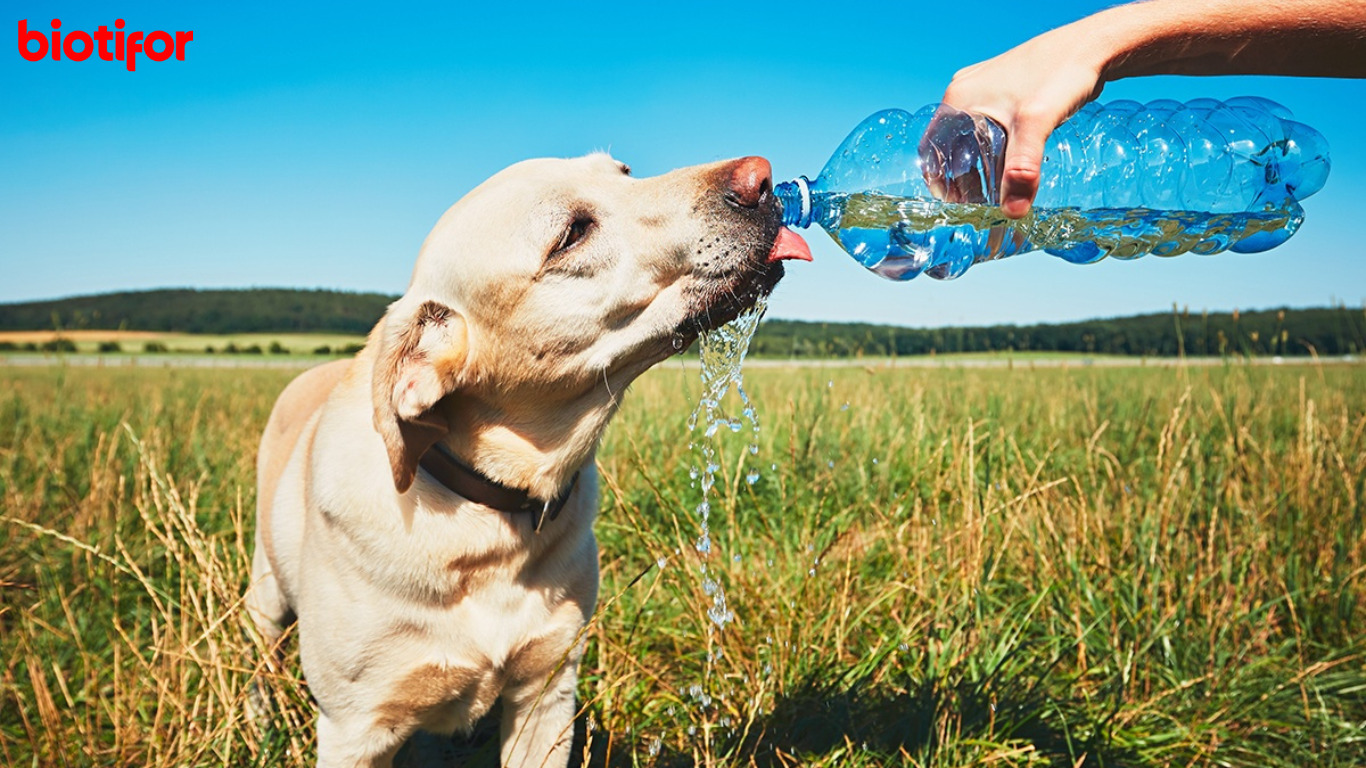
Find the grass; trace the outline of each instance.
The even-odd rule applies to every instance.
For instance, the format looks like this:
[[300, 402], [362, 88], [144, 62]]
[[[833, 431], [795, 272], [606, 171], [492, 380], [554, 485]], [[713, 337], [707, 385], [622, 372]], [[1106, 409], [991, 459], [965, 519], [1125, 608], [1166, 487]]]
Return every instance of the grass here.
[[[602, 604], [592, 624], [580, 686], [579, 757], [594, 765], [1233, 766], [1360, 766], [1366, 751], [1366, 378], [1360, 365], [1184, 369], [755, 369], [746, 377], [764, 426], [757, 458], [745, 451], [746, 435], [727, 436], [713, 498], [711, 572], [722, 579], [737, 621], [713, 634], [698, 570], [686, 419], [697, 393], [696, 371], [665, 367], [638, 381], [600, 451]], [[255, 444], [274, 395], [292, 374], [275, 370], [87, 369], [0, 369], [7, 382], [0, 405], [0, 757], [6, 765], [299, 765], [312, 757], [311, 705], [296, 666], [273, 680], [280, 726], [259, 736], [243, 719], [246, 683], [259, 658], [239, 600], [248, 579]], [[497, 758], [486, 727], [461, 746], [477, 766]], [[752, 486], [742, 480], [754, 463], [763, 476]]]

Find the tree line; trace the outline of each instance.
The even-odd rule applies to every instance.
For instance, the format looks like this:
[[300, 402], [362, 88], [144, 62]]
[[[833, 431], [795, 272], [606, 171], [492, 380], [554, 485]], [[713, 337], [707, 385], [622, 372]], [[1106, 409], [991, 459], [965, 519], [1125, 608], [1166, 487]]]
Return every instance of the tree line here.
[[1224, 313], [1179, 311], [1065, 323], [968, 327], [910, 328], [858, 323], [819, 323], [785, 320], [768, 320], [759, 327], [749, 353], [768, 357], [845, 357], [1024, 351], [1144, 356], [1303, 355], [1344, 355], [1366, 353], [1366, 310], [1340, 308], [1284, 309]]
[[[751, 355], [770, 357], [810, 357], [907, 356], [950, 353], [1024, 351], [1156, 356], [1267, 355], [1341, 355], [1366, 353], [1366, 310], [1342, 307], [1221, 312], [1178, 311], [1065, 323], [967, 327], [913, 328], [873, 324], [765, 320], [751, 343]], [[0, 330], [136, 330], [217, 334], [254, 333], [315, 333], [366, 334], [397, 296], [324, 290], [268, 289], [216, 290], [170, 289], [116, 293], [0, 305]]]
[[0, 305], [0, 330], [133, 330], [216, 334], [249, 333], [311, 333], [367, 334], [395, 296], [325, 290], [275, 289], [199, 290], [186, 288], [112, 293]]

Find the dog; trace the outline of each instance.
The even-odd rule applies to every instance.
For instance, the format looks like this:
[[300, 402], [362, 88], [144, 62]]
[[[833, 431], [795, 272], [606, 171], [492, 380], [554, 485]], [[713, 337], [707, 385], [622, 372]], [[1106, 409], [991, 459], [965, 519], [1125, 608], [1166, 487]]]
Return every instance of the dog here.
[[565, 766], [569, 757], [583, 629], [594, 611], [598, 590], [598, 553], [593, 527], [598, 493], [595, 449], [627, 386], [639, 375], [750, 306], [782, 278], [784, 258], [811, 258], [802, 239], [782, 226], [768, 161], [755, 157], [692, 167], [641, 180], [606, 154], [578, 158], [529, 160], [509, 167], [472, 190], [441, 217], [421, 247], [408, 289], [387, 310], [357, 357], [307, 370], [284, 389], [269, 418], [258, 454], [258, 512], [248, 610], [265, 640], [277, 650], [283, 629], [296, 620], [303, 672], [318, 706], [317, 745], [319, 766], [389, 766], [403, 742], [418, 730], [442, 734], [468, 729], [502, 697], [501, 759], [504, 766]]

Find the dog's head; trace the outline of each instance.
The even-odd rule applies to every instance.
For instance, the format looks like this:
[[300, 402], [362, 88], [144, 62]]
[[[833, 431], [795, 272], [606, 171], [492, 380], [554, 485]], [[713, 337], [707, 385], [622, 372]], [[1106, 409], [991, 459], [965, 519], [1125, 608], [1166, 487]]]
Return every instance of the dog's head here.
[[477, 187], [444, 214], [424, 243], [406, 295], [392, 305], [371, 339], [376, 427], [388, 447], [396, 487], [403, 492], [412, 482], [418, 457], [462, 420], [449, 403], [477, 404], [481, 413], [534, 443], [561, 440], [588, 414], [611, 409], [619, 392], [644, 370], [687, 346], [701, 332], [729, 321], [779, 282], [783, 258], [810, 258], [799, 237], [782, 228], [767, 161], [755, 157], [682, 169], [652, 178], [632, 178], [627, 166], [602, 153], [569, 160], [530, 160], [508, 168]]

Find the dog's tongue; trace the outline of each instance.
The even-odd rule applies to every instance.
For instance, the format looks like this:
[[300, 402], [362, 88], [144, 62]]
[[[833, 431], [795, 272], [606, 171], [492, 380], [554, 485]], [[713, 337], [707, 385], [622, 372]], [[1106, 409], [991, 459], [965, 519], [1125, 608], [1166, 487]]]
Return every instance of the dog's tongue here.
[[786, 227], [781, 227], [770, 253], [767, 258], [767, 262], [771, 263], [775, 261], [790, 259], [809, 261], [813, 260], [808, 245], [801, 236]]

